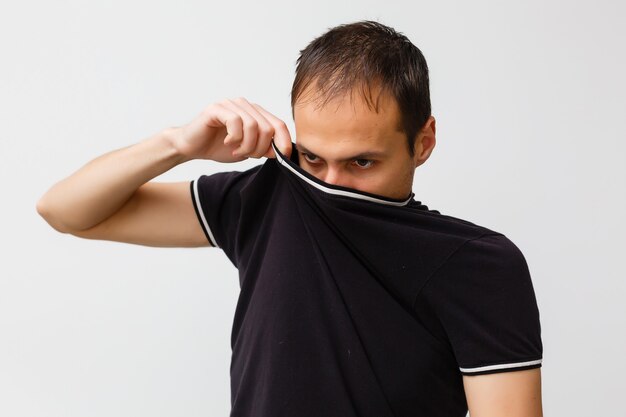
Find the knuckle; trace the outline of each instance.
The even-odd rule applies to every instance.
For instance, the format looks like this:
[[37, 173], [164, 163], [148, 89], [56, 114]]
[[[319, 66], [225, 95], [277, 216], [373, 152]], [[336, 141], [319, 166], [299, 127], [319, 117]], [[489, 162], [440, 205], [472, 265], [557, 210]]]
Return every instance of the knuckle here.
[[243, 146], [238, 149], [238, 153], [243, 156], [250, 157], [251, 155], [252, 150], [251, 149], [247, 149]]
[[232, 115], [232, 120], [238, 123], [239, 124], [243, 124], [243, 120], [244, 121], [241, 115], [237, 113], [234, 113], [233, 117]]
[[206, 116], [214, 114], [217, 106], [220, 104], [216, 103], [212, 103], [204, 108], [201, 113]]
[[257, 159], [263, 156], [267, 151], [269, 147], [269, 143], [268, 143], [264, 141], [260, 141], [255, 150], [254, 155]]
[[255, 118], [250, 118], [249, 124], [255, 129], [258, 130], [259, 128], [259, 124], [258, 120], [254, 119]]
[[265, 125], [261, 127], [259, 134], [262, 137], [269, 137], [271, 138], [274, 134], [274, 129], [270, 126]]
[[228, 135], [233, 139], [230, 141], [236, 143], [241, 141], [243, 138], [243, 137], [240, 133], [234, 132], [230, 133], [229, 131]]
[[259, 131], [259, 126], [258, 122], [254, 119], [251, 118], [246, 121], [246, 131], [250, 132], [250, 133], [254, 134]]
[[278, 120], [276, 123], [277, 130], [281, 130], [283, 131], [287, 129], [287, 126], [285, 122], [281, 120]]
[[240, 151], [247, 153], [249, 153], [253, 151], [255, 147], [255, 143], [253, 143], [253, 141], [248, 140], [244, 140], [239, 149], [240, 149]]
[[258, 158], [260, 152], [258, 146], [257, 147], [249, 152], [249, 156], [254, 158]]

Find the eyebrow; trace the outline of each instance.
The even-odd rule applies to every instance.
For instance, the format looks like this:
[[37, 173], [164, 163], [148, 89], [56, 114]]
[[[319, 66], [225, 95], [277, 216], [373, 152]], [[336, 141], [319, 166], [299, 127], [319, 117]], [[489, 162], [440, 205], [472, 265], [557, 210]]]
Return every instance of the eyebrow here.
[[[353, 156], [346, 158], [338, 160], [342, 162], [358, 159], [362, 159], [381, 158], [387, 154], [383, 152], [371, 151], [366, 151]], [[320, 157], [314, 153], [310, 151], [305, 147], [301, 145], [296, 143], [295, 145], [297, 150], [302, 153], [306, 153], [313, 156]]]

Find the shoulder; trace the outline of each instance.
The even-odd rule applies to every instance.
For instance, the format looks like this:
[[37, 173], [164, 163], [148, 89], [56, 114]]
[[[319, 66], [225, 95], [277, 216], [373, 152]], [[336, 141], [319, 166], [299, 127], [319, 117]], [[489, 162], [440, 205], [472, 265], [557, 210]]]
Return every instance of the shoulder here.
[[425, 282], [420, 292], [426, 295], [441, 297], [460, 298], [477, 301], [487, 299], [491, 302], [501, 303], [503, 307], [515, 296], [525, 294], [534, 300], [534, 293], [528, 265], [525, 257], [519, 247], [510, 239], [502, 233], [488, 233], [465, 241], [453, 252], [442, 263]]
[[[503, 245], [503, 250], [510, 249], [510, 241], [506, 242], [507, 238], [504, 234], [476, 222], [463, 218], [444, 213], [440, 210], [431, 208], [422, 201], [412, 198], [405, 207], [407, 213], [414, 216], [413, 218], [416, 224], [427, 226], [443, 237], [448, 237], [447, 241], [452, 243], [454, 248], [459, 249], [464, 245], [477, 239], [484, 239], [476, 246], [481, 246], [481, 242]], [[475, 249], [476, 244], [469, 244], [469, 250]]]
[[440, 274], [443, 278], [467, 280], [471, 278], [478, 280], [496, 280], [502, 284], [508, 281], [524, 279], [528, 277], [528, 265], [522, 252], [514, 242], [502, 233], [488, 233], [475, 238], [469, 239], [459, 246], [455, 252], [450, 255], [440, 268]]
[[441, 340], [448, 341], [453, 349], [460, 371], [465, 374], [490, 373], [525, 369], [541, 366], [542, 348], [540, 314], [527, 263], [520, 249], [504, 234], [487, 234], [464, 242], [429, 278], [421, 288], [414, 302], [414, 309], [421, 321]]
[[495, 232], [497, 233], [488, 233], [467, 241], [461, 246], [455, 255], [455, 261], [470, 261], [478, 265], [491, 266], [516, 264], [518, 267], [521, 262], [526, 262], [523, 254], [517, 245], [504, 234]]

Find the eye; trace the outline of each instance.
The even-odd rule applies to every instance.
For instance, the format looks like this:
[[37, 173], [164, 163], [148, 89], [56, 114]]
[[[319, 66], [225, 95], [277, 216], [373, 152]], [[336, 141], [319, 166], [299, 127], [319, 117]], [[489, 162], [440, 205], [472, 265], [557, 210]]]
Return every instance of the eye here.
[[355, 159], [354, 161], [360, 169], [361, 168], [367, 168], [371, 167], [374, 162], [370, 159]]
[[309, 159], [317, 158], [317, 156], [307, 153], [302, 152], [302, 154], [308, 162], [316, 162]]

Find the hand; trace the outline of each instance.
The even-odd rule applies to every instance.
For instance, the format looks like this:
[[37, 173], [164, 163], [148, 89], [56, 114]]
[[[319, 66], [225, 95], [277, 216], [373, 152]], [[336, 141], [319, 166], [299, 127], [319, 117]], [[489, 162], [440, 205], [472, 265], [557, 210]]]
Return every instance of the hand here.
[[272, 158], [276, 157], [271, 146], [272, 137], [280, 152], [288, 157], [291, 155], [292, 145], [290, 133], [285, 123], [267, 111], [257, 104], [250, 103], [242, 97], [233, 100], [227, 99], [210, 105], [206, 108], [194, 119], [184, 126], [172, 128], [172, 142], [178, 151], [187, 159], [206, 159], [222, 162], [236, 162], [244, 160], [249, 157], [258, 158], [263, 157]]

